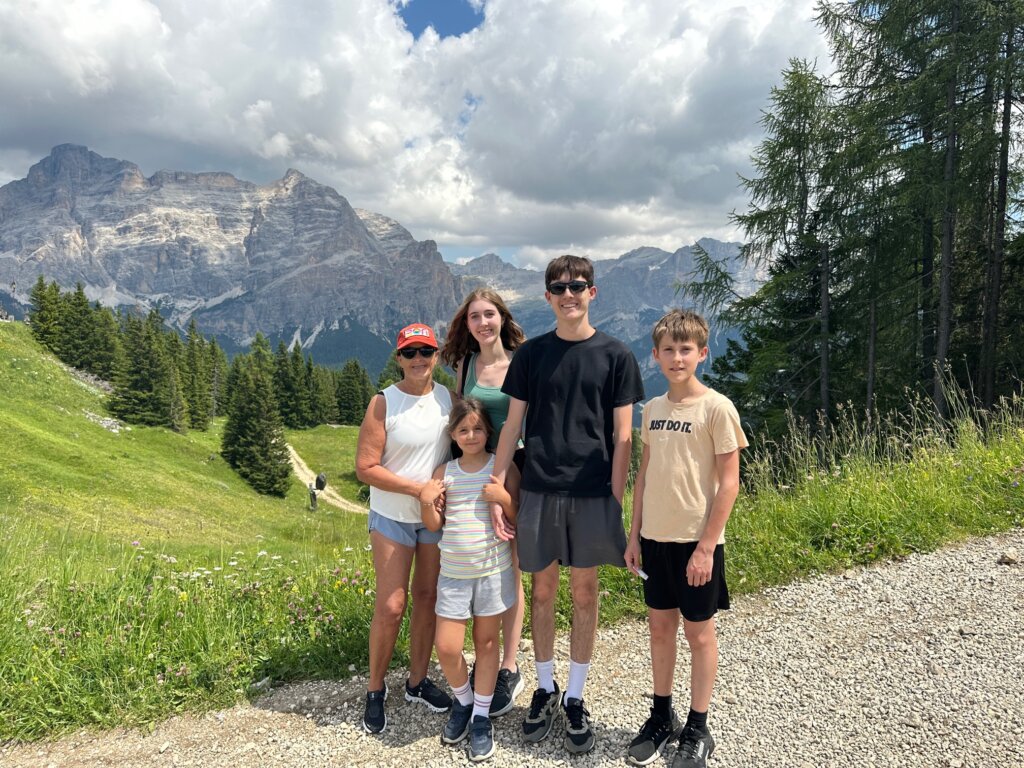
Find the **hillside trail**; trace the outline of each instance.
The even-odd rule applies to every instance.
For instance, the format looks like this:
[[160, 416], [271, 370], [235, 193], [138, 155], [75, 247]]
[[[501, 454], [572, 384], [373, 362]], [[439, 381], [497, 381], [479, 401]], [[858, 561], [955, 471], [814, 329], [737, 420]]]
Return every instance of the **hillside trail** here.
[[[345, 511], [363, 514], [368, 514], [368, 508], [361, 506], [342, 497], [329, 486], [323, 490], [317, 492], [318, 502], [326, 502]], [[293, 470], [307, 488], [315, 482], [316, 475], [308, 466], [289, 443], [287, 446]]]
[[[733, 599], [732, 609], [719, 614], [720, 666], [708, 723], [718, 744], [708, 768], [835, 768], [895, 766], [902, 768], [1020, 768], [1024, 763], [1024, 698], [1020, 694], [1020, 670], [1024, 668], [1024, 586], [1024, 528], [995, 536], [958, 543], [939, 551], [831, 574]], [[0, 744], [2, 768], [186, 768], [315, 768], [319, 767], [434, 768], [471, 765], [462, 749], [442, 745], [438, 737], [445, 718], [403, 700], [404, 670], [395, 668], [388, 674], [387, 730], [373, 737], [361, 729], [366, 678], [339, 669], [335, 679], [277, 685], [257, 699], [220, 711], [168, 718], [151, 729], [84, 730], [50, 741]], [[564, 749], [562, 718], [540, 744], [525, 743], [520, 730], [534, 684], [533, 655], [525, 642], [518, 657], [526, 686], [511, 713], [494, 721], [497, 750], [488, 767], [583, 768], [626, 765], [625, 750], [651, 707], [650, 658], [646, 622], [627, 620], [599, 629], [585, 694], [598, 741], [591, 753], [571, 758]], [[681, 631], [675, 691], [677, 711], [686, 714], [689, 654]], [[559, 632], [555, 653], [556, 679], [563, 683], [568, 665], [567, 633]], [[676, 751], [672, 744], [652, 767], [668, 768]]]

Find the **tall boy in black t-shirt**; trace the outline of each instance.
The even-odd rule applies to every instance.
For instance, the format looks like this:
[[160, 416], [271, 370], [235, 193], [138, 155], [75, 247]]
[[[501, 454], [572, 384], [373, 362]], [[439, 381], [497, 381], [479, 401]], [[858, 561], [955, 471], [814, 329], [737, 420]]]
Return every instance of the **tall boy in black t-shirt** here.
[[[533, 578], [531, 619], [538, 684], [522, 728], [527, 741], [539, 742], [550, 732], [559, 704], [564, 708], [567, 727], [564, 746], [572, 753], [586, 753], [594, 747], [594, 737], [583, 701], [583, 690], [594, 645], [598, 610], [598, 564], [624, 565], [625, 536], [622, 519], [622, 503], [630, 453], [633, 404], [644, 398], [638, 362], [624, 344], [590, 326], [589, 303], [597, 295], [592, 264], [587, 258], [568, 255], [556, 258], [547, 266], [545, 297], [555, 314], [556, 330], [527, 341], [514, 355], [501, 390], [510, 396], [508, 416], [500, 436], [495, 463], [498, 481], [503, 482], [525, 416], [525, 454], [516, 534], [520, 567]], [[559, 565], [569, 566], [573, 605], [569, 675], [563, 701], [554, 678], [554, 609], [559, 583]], [[495, 529], [500, 537], [512, 537], [512, 530], [495, 513]]]

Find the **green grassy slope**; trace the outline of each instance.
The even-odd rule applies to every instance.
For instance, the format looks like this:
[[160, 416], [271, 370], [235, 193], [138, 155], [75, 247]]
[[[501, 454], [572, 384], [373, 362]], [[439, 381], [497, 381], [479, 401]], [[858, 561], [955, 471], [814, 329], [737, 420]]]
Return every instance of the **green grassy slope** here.
[[[219, 455], [221, 420], [208, 432], [191, 432], [181, 435], [159, 428], [133, 427], [114, 434], [88, 417], [106, 417], [102, 392], [70, 375], [52, 356], [41, 353], [24, 325], [0, 323], [0, 432], [3, 436], [4, 469], [0, 476], [0, 514], [15, 514], [46, 530], [78, 537], [86, 534], [120, 544], [139, 540], [151, 548], [170, 547], [178, 554], [221, 558], [223, 553], [272, 543], [286, 556], [328, 556], [335, 547], [365, 538], [365, 519], [327, 509], [308, 514], [306, 491], [296, 479], [284, 500], [260, 496], [241, 480]], [[353, 447], [339, 445], [339, 456], [351, 456]], [[331, 450], [325, 445], [320, 453], [327, 457]], [[340, 458], [339, 468], [350, 459]]]

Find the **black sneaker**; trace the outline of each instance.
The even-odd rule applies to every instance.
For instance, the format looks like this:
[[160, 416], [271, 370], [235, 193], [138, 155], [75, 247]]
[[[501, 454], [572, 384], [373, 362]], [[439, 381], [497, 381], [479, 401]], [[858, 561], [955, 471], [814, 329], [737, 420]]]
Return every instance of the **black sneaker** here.
[[388, 694], [388, 687], [386, 682], [382, 690], [367, 692], [364, 715], [362, 726], [366, 732], [374, 734], [383, 732], [387, 725], [387, 721], [384, 704]]
[[473, 704], [463, 705], [456, 700], [452, 704], [449, 718], [442, 732], [441, 741], [446, 744], [457, 744], [465, 738], [469, 731], [471, 717], [473, 709]]
[[715, 748], [715, 743], [708, 730], [698, 728], [688, 723], [683, 729], [679, 739], [678, 750], [672, 762], [672, 768], [706, 768], [707, 761], [711, 756]]
[[493, 697], [489, 711], [490, 717], [498, 717], [505, 714], [511, 710], [515, 699], [522, 691], [525, 684], [517, 667], [514, 672], [504, 668], [499, 670], [497, 678]]
[[421, 703], [434, 712], [441, 713], [446, 712], [452, 707], [452, 700], [450, 696], [438, 688], [429, 678], [425, 677], [417, 686], [411, 689], [407, 679], [405, 687], [405, 699], [410, 702]]
[[522, 725], [523, 735], [527, 741], [536, 743], [544, 739], [550, 731], [555, 718], [556, 709], [562, 696], [556, 682], [554, 692], [548, 692], [543, 688], [539, 688], [534, 691], [529, 709]]
[[565, 748], [571, 753], [578, 754], [589, 752], [594, 747], [595, 737], [590, 725], [589, 712], [585, 707], [582, 699], [570, 698], [564, 702], [564, 710], [566, 722], [566, 735], [564, 741]]
[[490, 758], [495, 750], [492, 727], [489, 717], [478, 715], [472, 719], [469, 729], [469, 742], [468, 757], [475, 762], [479, 762]]
[[670, 710], [670, 716], [668, 720], [656, 713], [652, 707], [650, 716], [640, 729], [639, 733], [631, 742], [627, 751], [627, 761], [632, 764], [640, 766], [645, 766], [657, 759], [666, 743], [678, 735], [682, 729], [682, 725], [674, 710]]

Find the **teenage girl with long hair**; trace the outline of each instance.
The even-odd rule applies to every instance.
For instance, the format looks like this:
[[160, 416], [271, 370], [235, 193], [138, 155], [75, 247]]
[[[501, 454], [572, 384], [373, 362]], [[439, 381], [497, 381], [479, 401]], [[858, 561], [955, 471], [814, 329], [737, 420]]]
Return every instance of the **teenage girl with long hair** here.
[[[525, 334], [498, 293], [489, 288], [479, 288], [468, 294], [453, 317], [441, 354], [442, 362], [455, 369], [458, 396], [476, 398], [483, 403], [493, 428], [493, 436], [488, 439], [488, 450], [495, 450], [497, 437], [507, 418], [509, 397], [500, 391], [512, 356], [525, 340]], [[492, 716], [499, 716], [509, 711], [524, 685], [517, 663], [517, 653], [522, 631], [525, 601], [515, 539], [511, 543], [514, 575], [518, 598], [515, 605], [502, 618], [503, 647], [501, 664], [490, 712]], [[507, 490], [514, 496], [518, 496], [518, 477], [506, 483]], [[516, 457], [521, 467], [522, 453], [520, 449]]]

